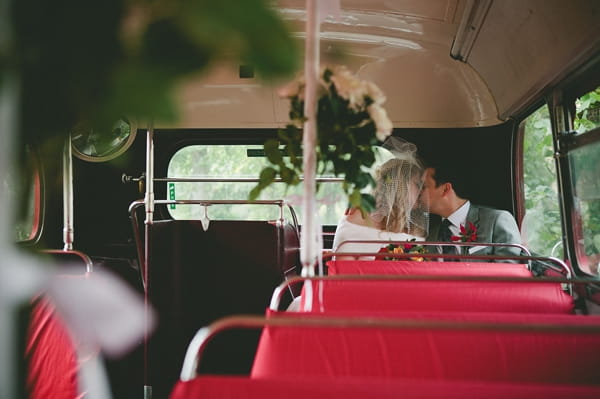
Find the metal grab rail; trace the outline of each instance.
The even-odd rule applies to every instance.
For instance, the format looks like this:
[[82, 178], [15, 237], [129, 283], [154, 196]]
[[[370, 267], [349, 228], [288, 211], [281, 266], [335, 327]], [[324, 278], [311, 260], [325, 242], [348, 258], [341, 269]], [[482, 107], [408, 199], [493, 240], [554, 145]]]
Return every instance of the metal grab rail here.
[[567, 325], [544, 322], [523, 323], [469, 321], [461, 320], [461, 322], [441, 320], [418, 320], [407, 318], [370, 318], [362, 317], [358, 318], [340, 317], [305, 316], [301, 317], [287, 316], [264, 317], [260, 316], [232, 315], [218, 320], [198, 330], [188, 346], [184, 359], [180, 377], [181, 381], [189, 381], [197, 377], [197, 369], [206, 346], [218, 333], [233, 329], [256, 329], [271, 326], [295, 326], [356, 328], [383, 328], [418, 329], [422, 328], [435, 329], [506, 331], [546, 332], [568, 332], [578, 334], [600, 333], [600, 325]]
[[[247, 205], [276, 205], [280, 207], [279, 218], [277, 221], [277, 226], [283, 226], [285, 222], [284, 211], [284, 206], [288, 207], [294, 227], [299, 232], [299, 226], [296, 213], [291, 204], [284, 200], [258, 200], [254, 201], [242, 200], [154, 200], [154, 205], [167, 205], [176, 204], [199, 205], [206, 207], [212, 205], [233, 205], [238, 204]], [[140, 272], [142, 272], [142, 283], [145, 289], [145, 279], [143, 276], [143, 269], [146, 265], [144, 245], [144, 241], [140, 235], [140, 222], [136, 212], [137, 209], [145, 205], [145, 199], [139, 199], [131, 203], [128, 210], [131, 218], [135, 242], [140, 264]], [[154, 223], [151, 220], [150, 224]]]
[[[155, 200], [153, 205], [174, 205], [178, 204], [189, 205], [199, 205], [203, 206], [218, 205], [233, 205], [237, 204], [248, 205], [278, 205], [280, 208], [280, 213], [278, 221], [282, 223], [285, 221], [283, 207], [287, 206], [291, 214], [295, 226], [298, 227], [298, 223], [296, 214], [292, 206], [284, 200], [257, 200], [253, 201], [243, 200]], [[130, 215], [134, 214], [135, 209], [143, 205], [144, 205], [144, 200], [140, 199], [130, 203], [129, 210]]]
[[[216, 177], [169, 177], [165, 178], [154, 178], [152, 182], [224, 182], [228, 183], [232, 182], [239, 183], [256, 183], [260, 182], [260, 178], [248, 177], [234, 177], [230, 178]], [[122, 183], [146, 181], [145, 173], [139, 177], [135, 177], [124, 174], [122, 174], [121, 179]], [[321, 183], [325, 182], [329, 183], [338, 182], [343, 182], [344, 178], [334, 177], [318, 177], [314, 180]], [[285, 182], [280, 178], [275, 178], [273, 182]], [[300, 181], [304, 181], [304, 176], [299, 177]]]
[[[557, 264], [557, 268], [547, 264], [547, 267], [562, 274], [565, 274], [567, 278], [572, 278], [574, 274], [571, 268], [563, 261], [557, 258], [549, 256], [515, 255], [483, 255], [461, 254], [425, 253], [417, 256], [426, 259], [441, 259], [484, 260], [500, 261], [506, 260], [542, 261]], [[361, 242], [384, 243], [407, 244], [428, 246], [447, 245], [455, 245], [454, 243], [431, 241], [395, 241], [375, 240], [373, 241], [359, 241]], [[371, 252], [344, 252], [330, 251], [323, 253], [323, 259], [330, 258], [337, 256], [351, 256], [355, 257], [376, 256], [381, 256], [381, 253]], [[415, 258], [415, 254], [402, 254], [386, 253], [385, 256], [403, 259]], [[485, 245], [490, 244], [492, 246], [501, 246], [504, 244], [488, 243], [477, 243]], [[518, 244], [505, 244], [510, 246], [523, 247]], [[471, 243], [458, 243], [467, 246], [473, 245]]]
[[77, 250], [59, 249], [43, 249], [38, 252], [55, 255], [74, 255], [79, 257], [85, 264], [87, 273], [93, 273], [93, 262], [90, 257], [86, 254], [82, 252]]
[[531, 256], [531, 252], [526, 247], [521, 244], [511, 243], [497, 243], [475, 242], [453, 242], [431, 241], [405, 241], [383, 240], [345, 240], [340, 243], [336, 252], [340, 252], [339, 250], [344, 244], [351, 243], [363, 243], [367, 244], [371, 243], [376, 244], [407, 244], [427, 246], [456, 246], [475, 247], [479, 246], [494, 247], [513, 247], [518, 248], [528, 256]]

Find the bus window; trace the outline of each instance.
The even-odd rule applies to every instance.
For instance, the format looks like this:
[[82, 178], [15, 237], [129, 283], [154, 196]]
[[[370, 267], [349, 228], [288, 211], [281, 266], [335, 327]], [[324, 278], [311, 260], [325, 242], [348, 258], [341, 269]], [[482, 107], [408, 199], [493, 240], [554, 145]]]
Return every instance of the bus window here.
[[[23, 171], [14, 171], [9, 175], [4, 183], [13, 202], [18, 210], [15, 216], [15, 221], [13, 234], [16, 241], [22, 243], [33, 242], [38, 236], [40, 228], [41, 216], [41, 184], [40, 171], [35, 154], [28, 147], [25, 152], [28, 167]], [[19, 176], [18, 173], [23, 173], [23, 176]]]
[[[183, 148], [176, 152], [170, 161], [167, 174], [169, 178], [206, 178], [212, 180], [207, 182], [168, 182], [167, 191], [170, 199], [184, 200], [189, 199], [220, 200], [246, 200], [251, 189], [256, 185], [256, 181], [243, 182], [217, 181], [221, 179], [235, 179], [239, 178], [256, 179], [260, 170], [269, 164], [267, 158], [262, 155], [263, 145], [192, 145]], [[342, 182], [341, 181], [321, 182], [317, 193], [318, 209], [321, 225], [336, 225], [347, 205], [346, 197], [342, 189]], [[208, 211], [209, 218], [234, 220], [239, 219], [278, 219], [278, 211], [276, 207], [249, 205], [214, 205]], [[284, 184], [274, 184], [263, 191], [259, 199], [270, 200], [289, 198], [301, 224], [303, 219], [301, 213], [300, 196], [302, 192], [302, 185], [291, 187], [286, 193]], [[169, 212], [174, 219], [201, 219], [204, 215], [204, 208], [196, 205], [171, 205]]]
[[575, 219], [579, 228], [574, 229], [577, 259], [579, 265], [584, 271], [596, 275], [600, 275], [600, 142], [599, 138], [600, 118], [600, 88], [581, 96], [576, 102], [576, 117], [574, 121], [574, 125], [581, 138], [590, 137], [589, 142], [585, 141], [582, 145], [569, 152], [569, 159], [572, 176], [572, 181], [574, 193], [574, 201]]
[[550, 117], [547, 106], [543, 106], [528, 117], [520, 124], [523, 131], [523, 178], [525, 202], [525, 215], [523, 219], [521, 228], [524, 242], [531, 251], [541, 255], [550, 255], [562, 257], [561, 220], [558, 197], [556, 167], [553, 155], [553, 148]]
[[574, 127], [577, 133], [583, 133], [600, 127], [600, 87], [599, 87], [576, 100], [576, 116], [574, 120]]

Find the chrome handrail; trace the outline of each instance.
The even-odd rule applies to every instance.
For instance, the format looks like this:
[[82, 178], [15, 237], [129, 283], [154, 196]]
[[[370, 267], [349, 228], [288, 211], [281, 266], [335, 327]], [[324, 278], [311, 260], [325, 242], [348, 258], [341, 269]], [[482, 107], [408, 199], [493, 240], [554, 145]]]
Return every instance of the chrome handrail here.
[[[198, 182], [224, 182], [228, 183], [232, 182], [245, 183], [243, 182], [252, 183], [256, 183], [260, 182], [260, 179], [255, 177], [235, 177], [231, 178], [215, 177], [168, 177], [166, 178], [154, 178], [153, 182], [191, 182], [189, 183]], [[146, 181], [145, 174], [138, 177], [129, 176], [124, 173], [121, 178], [123, 183]], [[344, 178], [334, 177], [319, 177], [314, 180], [317, 182], [324, 183], [343, 182]], [[274, 178], [275, 183], [286, 182], [280, 178]], [[300, 181], [304, 181], [304, 177], [299, 177]]]
[[428, 246], [460, 246], [475, 247], [479, 246], [502, 247], [516, 247], [523, 251], [527, 256], [531, 256], [531, 252], [526, 247], [521, 244], [511, 243], [498, 243], [476, 242], [453, 242], [431, 241], [408, 241], [386, 240], [345, 240], [339, 244], [336, 253], [344, 244], [351, 243], [363, 243], [367, 244], [371, 243], [376, 244], [408, 244]]
[[[297, 218], [296, 214], [291, 204], [284, 200], [256, 200], [252, 201], [246, 200], [205, 200], [181, 199], [179, 200], [154, 200], [154, 205], [175, 205], [179, 204], [188, 205], [199, 205], [203, 206], [218, 205], [233, 205], [237, 204], [248, 205], [278, 205], [280, 208], [280, 216], [278, 220], [282, 223], [284, 222], [285, 218], [283, 214], [283, 207], [287, 206], [292, 216], [295, 226], [298, 227]], [[144, 200], [136, 200], [131, 203], [129, 207], [129, 212], [131, 215], [136, 208], [144, 204]]]
[[62, 255], [67, 254], [75, 255], [81, 258], [85, 264], [86, 269], [86, 273], [93, 273], [93, 262], [89, 256], [81, 251], [69, 249], [43, 249], [39, 252], [43, 253], [55, 255]]
[[[545, 256], [515, 255], [516, 256], [506, 255], [483, 255], [461, 254], [422, 253], [417, 256], [427, 259], [440, 259], [438, 258], [485, 260], [520, 260], [531, 261], [529, 260], [545, 261], [557, 264], [560, 268], [554, 269], [559, 272], [564, 269], [567, 278], [571, 278], [573, 275], [571, 268], [563, 261], [555, 257]], [[356, 257], [367, 256], [381, 256], [381, 253], [373, 252], [332, 252], [323, 253], [323, 258], [331, 258], [337, 256], [352, 256]], [[409, 259], [416, 256], [414, 253], [395, 254], [396, 253], [385, 253], [385, 257], [404, 258]], [[431, 241], [433, 242], [421, 242], [436, 246], [440, 243]], [[399, 241], [399, 243], [408, 243], [415, 244], [412, 241], [406, 242]], [[440, 244], [448, 244], [446, 241]]]

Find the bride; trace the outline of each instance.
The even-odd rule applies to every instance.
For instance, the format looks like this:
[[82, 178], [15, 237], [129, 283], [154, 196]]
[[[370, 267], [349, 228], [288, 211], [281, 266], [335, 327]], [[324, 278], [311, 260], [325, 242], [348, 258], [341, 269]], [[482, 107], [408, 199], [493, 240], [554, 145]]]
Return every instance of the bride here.
[[[376, 187], [374, 193], [376, 208], [374, 212], [364, 215], [357, 209], [349, 209], [339, 222], [334, 236], [333, 251], [338, 253], [342, 252], [364, 252], [371, 253], [376, 252], [386, 244], [380, 243], [346, 242], [347, 240], [358, 241], [365, 240], [408, 241], [412, 240], [423, 241], [427, 235], [428, 223], [428, 208], [420, 195], [423, 184], [424, 167], [417, 157], [415, 145], [391, 136], [382, 146], [391, 152], [392, 158], [388, 160], [378, 167], [375, 173]], [[362, 256], [358, 259], [373, 259], [373, 256]], [[355, 258], [350, 256], [346, 257], [336, 256], [336, 259]]]
[[[334, 252], [373, 253], [377, 252], [386, 243], [344, 242], [348, 240], [364, 240], [409, 241], [414, 239], [418, 241], [424, 241], [428, 231], [428, 208], [421, 193], [423, 183], [424, 167], [417, 157], [415, 145], [394, 137], [389, 137], [382, 146], [392, 158], [386, 161], [377, 168], [375, 173], [376, 187], [374, 191], [376, 206], [375, 212], [363, 216], [359, 209], [349, 209], [338, 224], [334, 237], [333, 248]], [[300, 311], [301, 296], [297, 296], [286, 310], [291, 311]], [[354, 259], [357, 257], [336, 255], [335, 259]], [[374, 255], [358, 256], [359, 259], [374, 259]]]

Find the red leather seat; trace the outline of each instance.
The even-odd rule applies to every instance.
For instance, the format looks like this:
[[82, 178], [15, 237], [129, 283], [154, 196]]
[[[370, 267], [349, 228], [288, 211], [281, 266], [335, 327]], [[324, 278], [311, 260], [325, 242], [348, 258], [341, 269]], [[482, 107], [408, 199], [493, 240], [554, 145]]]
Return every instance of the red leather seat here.
[[226, 398], [245, 399], [299, 399], [316, 398], [339, 399], [398, 399], [477, 399], [481, 398], [492, 399], [530, 399], [534, 398], [555, 399], [573, 398], [584, 399], [595, 399], [600, 397], [600, 387], [571, 385], [543, 384], [499, 383], [464, 381], [383, 380], [371, 378], [344, 378], [334, 379], [323, 377], [288, 377], [254, 378], [231, 376], [202, 376], [187, 382], [178, 381], [169, 399], [222, 399]]
[[41, 298], [34, 302], [27, 335], [26, 351], [25, 355], [28, 363], [27, 380], [27, 387], [30, 399], [73, 399], [83, 397], [79, 392], [77, 373], [79, 368], [75, 347], [71, 337], [65, 327], [61, 318], [55, 311], [51, 303]]
[[356, 274], [362, 275], [367, 274], [415, 275], [436, 275], [459, 276], [490, 276], [523, 277], [532, 277], [531, 273], [524, 264], [504, 263], [464, 262], [447, 262], [425, 261], [421, 262], [397, 260], [393, 261], [377, 260], [332, 260], [327, 263], [329, 275]]
[[[597, 373], [600, 363], [600, 318], [570, 315], [533, 314], [471, 313], [404, 314], [400, 312], [369, 320], [369, 325], [351, 326], [347, 324], [266, 326], [263, 330], [251, 375], [255, 378], [275, 378], [286, 377], [302, 379], [306, 377], [406, 379], [445, 381], [474, 381], [523, 383], [600, 385]], [[287, 318], [298, 321], [307, 320], [330, 320], [336, 313], [321, 316], [303, 313], [270, 312], [270, 317]], [[377, 320], [397, 323], [379, 325]]]
[[313, 304], [312, 312], [323, 312], [346, 310], [362, 311], [367, 310], [416, 311], [496, 312], [545, 313], [574, 313], [574, 302], [572, 297], [562, 290], [560, 283], [528, 280], [520, 281], [479, 281], [457, 280], [419, 280], [415, 279], [405, 280], [389, 280], [330, 280], [313, 282], [311, 291], [305, 282], [300, 308], [304, 310], [304, 303], [310, 296]]

